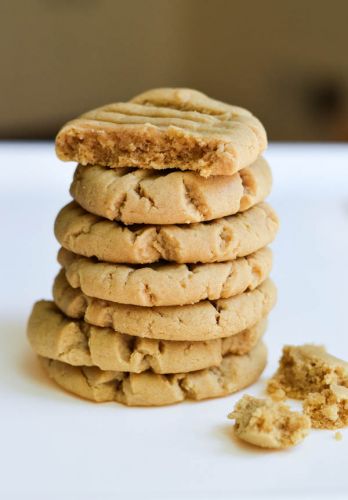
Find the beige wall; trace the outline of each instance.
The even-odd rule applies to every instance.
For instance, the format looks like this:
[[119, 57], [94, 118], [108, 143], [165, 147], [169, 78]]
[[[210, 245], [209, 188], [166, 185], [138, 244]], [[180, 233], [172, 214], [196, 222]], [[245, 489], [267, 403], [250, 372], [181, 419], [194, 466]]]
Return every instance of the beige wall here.
[[272, 139], [325, 139], [345, 137], [348, 128], [347, 105], [348, 75], [348, 2], [344, 0], [319, 1], [309, 0], [278, 1], [274, 0], [253, 1], [205, 0], [131, 0], [125, 1], [99, 0], [1, 0], [0, 5], [0, 57], [1, 63], [0, 96], [1, 101], [0, 137], [50, 137], [65, 120], [84, 110], [110, 101], [126, 99], [148, 87], [161, 86], [193, 86], [221, 99], [251, 108], [265, 123]]

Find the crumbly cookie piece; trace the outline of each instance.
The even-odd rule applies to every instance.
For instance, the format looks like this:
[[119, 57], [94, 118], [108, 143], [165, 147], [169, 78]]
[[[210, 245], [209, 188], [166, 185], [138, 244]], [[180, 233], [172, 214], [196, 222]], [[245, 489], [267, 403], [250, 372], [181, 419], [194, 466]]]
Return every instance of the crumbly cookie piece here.
[[131, 102], [109, 104], [88, 112], [63, 126], [56, 138], [56, 151], [59, 158], [64, 161], [76, 161], [84, 165], [97, 165], [113, 167], [136, 167], [156, 169], [176, 168], [182, 170], [193, 170], [205, 177], [212, 175], [231, 175], [254, 162], [267, 146], [266, 133], [261, 123], [247, 110], [216, 101], [195, 90], [180, 88], [152, 89], [136, 97]]
[[235, 335], [236, 342], [224, 342], [230, 339], [219, 339], [202, 342], [169, 341], [134, 337], [117, 332], [109, 328], [102, 328], [87, 324], [83, 321], [73, 320], [62, 314], [52, 301], [39, 301], [34, 306], [28, 322], [27, 333], [30, 344], [35, 353], [44, 357], [64, 362], [74, 366], [96, 366], [103, 370], [109, 370], [139, 373], [150, 369], [154, 372], [162, 374], [171, 373], [183, 373], [220, 365], [223, 355], [230, 354], [246, 354], [258, 343], [266, 328], [267, 320], [263, 320], [254, 326]]
[[64, 273], [61, 271], [56, 278], [53, 289], [53, 296], [56, 304], [67, 316], [78, 319], [83, 319], [87, 322], [96, 326], [107, 327], [131, 335], [157, 339], [174, 340], [204, 341], [219, 338], [228, 337], [254, 325], [267, 315], [276, 301], [276, 287], [269, 278], [253, 291], [243, 293], [228, 299], [220, 299], [214, 302], [210, 301], [202, 301], [192, 305], [176, 306], [145, 307], [123, 304], [92, 298], [84, 294], [78, 289], [73, 289], [66, 280]]
[[74, 202], [64, 207], [58, 215], [55, 224], [55, 235], [60, 244], [65, 248], [77, 254], [87, 257], [95, 257], [99, 260], [114, 263], [132, 263], [139, 264], [152, 263], [162, 260], [171, 261], [179, 263], [195, 263], [200, 262], [207, 263], [227, 261], [248, 255], [262, 248], [272, 242], [278, 230], [279, 222], [274, 210], [267, 204], [262, 202], [246, 211], [235, 215], [211, 221], [186, 225], [150, 226], [131, 226], [127, 227], [119, 223], [109, 221], [87, 212]]
[[312, 427], [322, 429], [336, 429], [344, 427], [348, 425], [348, 388], [340, 385], [333, 384], [321, 392], [309, 393], [305, 399], [303, 405], [304, 411], [310, 418], [312, 423]]
[[162, 306], [192, 304], [206, 299], [213, 300], [230, 297], [256, 288], [268, 277], [272, 266], [272, 254], [270, 249], [266, 248], [260, 250], [249, 256], [222, 263], [200, 264], [154, 264], [141, 267], [122, 264], [113, 264], [100, 262], [80, 256], [61, 248], [58, 254], [58, 262], [64, 267], [66, 279], [73, 288], [81, 288], [82, 292], [88, 296], [115, 302], [145, 306]]
[[298, 346], [284, 346], [278, 369], [274, 376], [270, 379], [267, 389], [269, 394], [277, 397], [281, 394], [298, 399], [303, 399], [310, 393], [317, 392], [321, 392], [332, 384], [348, 387], [348, 363], [327, 353], [323, 346], [308, 344]]
[[60, 362], [41, 357], [40, 359], [45, 370], [56, 383], [68, 391], [84, 398], [99, 402], [108, 401], [116, 401], [131, 406], [155, 406], [173, 404], [188, 399], [199, 400], [223, 396], [233, 393], [253, 383], [258, 379], [265, 367], [267, 358], [267, 351], [262, 341], [248, 354], [241, 356], [228, 355], [224, 357], [219, 367], [211, 368], [183, 374], [161, 375], [148, 371], [138, 374], [113, 371], [103, 371], [95, 367], [76, 367]]
[[271, 171], [266, 161], [261, 156], [254, 164], [231, 176], [214, 176], [206, 178], [192, 172], [168, 171], [162, 172], [150, 170], [125, 168], [113, 169], [92, 165], [77, 167], [70, 190], [72, 197], [87, 211], [100, 216], [128, 224], [182, 224], [212, 220], [246, 210], [265, 199], [271, 190], [272, 180]]
[[259, 399], [245, 394], [237, 403], [234, 409], [227, 417], [235, 420], [234, 431], [239, 438], [249, 443], [263, 448], [282, 449], [295, 445], [302, 441], [307, 436], [311, 426], [311, 422], [309, 417], [301, 413], [290, 410], [289, 406], [282, 403], [276, 403], [269, 399]]

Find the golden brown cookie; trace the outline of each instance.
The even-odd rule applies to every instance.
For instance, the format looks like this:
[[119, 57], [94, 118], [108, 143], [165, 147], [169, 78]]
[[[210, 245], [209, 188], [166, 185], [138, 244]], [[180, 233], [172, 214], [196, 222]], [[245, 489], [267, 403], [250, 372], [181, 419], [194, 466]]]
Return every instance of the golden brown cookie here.
[[87, 211], [100, 216], [128, 224], [181, 224], [198, 222], [215, 219], [244, 211], [265, 199], [269, 194], [272, 183], [271, 171], [266, 161], [261, 156], [254, 164], [231, 176], [214, 176], [206, 178], [192, 172], [169, 171], [161, 172], [150, 170], [125, 168], [113, 169], [92, 165], [77, 167], [70, 190], [72, 197]]
[[249, 443], [263, 448], [282, 449], [298, 444], [307, 436], [311, 426], [311, 422], [309, 417], [298, 412], [291, 411], [289, 407], [282, 403], [276, 403], [269, 399], [259, 399], [245, 394], [236, 404], [234, 410], [227, 417], [235, 420], [234, 431], [239, 438]]
[[261, 284], [269, 275], [272, 265], [272, 251], [266, 247], [249, 256], [222, 263], [202, 264], [154, 264], [141, 267], [122, 264], [113, 264], [100, 262], [80, 256], [61, 248], [58, 254], [58, 262], [64, 267], [66, 279], [73, 288], [80, 288], [83, 293], [89, 296], [114, 302], [144, 306], [160, 306], [192, 304], [206, 299], [213, 300], [230, 297], [255, 288]]
[[60, 244], [65, 248], [77, 254], [87, 257], [95, 257], [99, 260], [114, 263], [133, 263], [138, 264], [153, 263], [161, 260], [165, 260], [180, 263], [193, 263], [200, 262], [207, 263], [227, 261], [248, 255], [262, 248], [272, 242], [278, 230], [279, 222], [274, 210], [267, 203], [260, 203], [246, 211], [235, 215], [211, 221], [186, 225], [150, 226], [131, 226], [127, 227], [119, 223], [109, 221], [89, 213], [73, 202], [64, 207], [58, 215], [55, 224], [55, 235]]
[[202, 342], [170, 341], [134, 337], [117, 332], [109, 328], [102, 328], [87, 324], [83, 321], [73, 320], [64, 315], [51, 301], [39, 301], [34, 306], [28, 322], [27, 334], [32, 348], [37, 355], [64, 362], [74, 366], [96, 366], [103, 370], [123, 371], [137, 373], [150, 369], [156, 373], [183, 373], [220, 365], [223, 355], [232, 354], [240, 355], [248, 353], [258, 343], [266, 328], [266, 318], [250, 328], [230, 337]]
[[177, 403], [187, 399], [199, 400], [223, 396], [233, 393], [255, 382], [263, 371], [267, 360], [267, 350], [261, 341], [250, 353], [242, 356], [228, 355], [224, 357], [219, 367], [210, 368], [193, 372], [170, 375], [159, 375], [149, 371], [138, 374], [113, 371], [103, 371], [95, 367], [75, 367], [62, 362], [40, 357], [44, 369], [55, 382], [66, 390], [84, 398], [99, 402], [108, 401], [116, 401], [131, 406], [157, 406]]
[[64, 273], [61, 271], [56, 278], [53, 289], [54, 302], [67, 316], [78, 319], [83, 319], [88, 323], [98, 326], [111, 328], [117, 331], [131, 335], [157, 339], [172, 340], [204, 341], [219, 338], [228, 337], [254, 325], [267, 315], [272, 308], [276, 300], [276, 287], [269, 278], [253, 291], [243, 293], [227, 299], [220, 299], [216, 301], [202, 301], [192, 305], [176, 306], [146, 307], [128, 305], [92, 298], [82, 293], [80, 289], [73, 289], [66, 280]]
[[109, 104], [88, 112], [78, 118], [67, 123], [59, 132], [56, 139], [56, 151], [59, 158], [65, 161], [76, 161], [84, 165], [97, 165], [113, 167], [137, 167], [155, 169], [163, 169], [174, 168], [182, 170], [193, 170], [205, 177], [212, 175], [231, 175], [243, 168], [252, 164], [267, 146], [267, 137], [263, 126], [249, 111], [214, 100], [195, 90], [179, 88], [152, 89], [136, 97], [131, 102]]

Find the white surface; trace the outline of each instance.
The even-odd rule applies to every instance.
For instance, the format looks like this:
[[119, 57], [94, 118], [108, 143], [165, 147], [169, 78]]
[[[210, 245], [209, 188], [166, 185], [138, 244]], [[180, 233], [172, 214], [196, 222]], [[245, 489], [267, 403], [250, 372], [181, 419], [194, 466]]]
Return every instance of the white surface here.
[[[55, 257], [58, 246], [52, 234], [53, 220], [58, 210], [68, 199], [68, 186], [74, 165], [62, 164], [55, 158], [52, 144], [0, 144], [1, 289], [0, 306], [1, 334], [0, 365], [0, 498], [75, 498], [207, 499], [238, 498], [348, 498], [347, 456], [348, 448], [348, 432], [343, 431], [344, 441], [336, 442], [332, 431], [313, 431], [301, 446], [286, 452], [263, 452], [238, 444], [231, 436], [231, 423], [225, 418], [239, 395], [201, 403], [188, 403], [158, 409], [129, 409], [116, 404], [96, 405], [76, 398], [62, 391], [43, 376], [25, 340], [25, 322], [34, 300], [49, 297], [53, 277], [58, 268]], [[324, 342], [331, 352], [348, 360], [347, 293], [348, 271], [348, 146], [271, 145], [267, 154], [274, 171], [274, 189], [271, 199], [281, 218], [282, 228], [273, 247], [276, 259], [273, 276], [279, 288], [279, 302], [272, 316], [266, 339], [270, 350], [270, 363], [261, 381], [247, 392], [260, 395], [266, 378], [274, 371], [283, 343]]]

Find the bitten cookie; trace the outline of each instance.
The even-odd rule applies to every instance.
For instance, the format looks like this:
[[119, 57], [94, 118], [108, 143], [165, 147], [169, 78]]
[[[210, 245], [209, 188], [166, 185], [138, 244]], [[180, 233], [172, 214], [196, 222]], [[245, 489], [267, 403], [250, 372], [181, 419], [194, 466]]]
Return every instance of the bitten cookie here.
[[264, 127], [249, 111], [214, 100], [195, 90], [179, 88], [151, 89], [128, 102], [109, 104], [88, 112], [78, 118], [67, 123], [59, 132], [56, 139], [56, 151], [59, 158], [64, 161], [76, 161], [84, 165], [97, 165], [113, 167], [127, 167], [134, 166], [143, 168], [160, 169], [176, 168], [182, 170], [193, 170], [205, 177], [212, 175], [231, 175], [254, 162], [267, 146], [267, 139]]
[[267, 204], [262, 202], [246, 211], [238, 214], [208, 222], [197, 223], [188, 225], [148, 226], [133, 226], [127, 227], [119, 223], [109, 221], [87, 212], [73, 202], [64, 207], [58, 215], [55, 224], [55, 235], [61, 245], [72, 252], [87, 257], [95, 257], [99, 260], [114, 263], [131, 263], [138, 264], [153, 263], [161, 260], [165, 260], [180, 263], [193, 263], [200, 262], [207, 263], [228, 261], [251, 254], [272, 242], [278, 230], [279, 222], [274, 210]]
[[267, 321], [264, 319], [252, 327], [226, 339], [218, 339], [202, 342], [170, 341], [134, 337], [117, 332], [109, 328], [102, 328], [87, 324], [83, 321], [73, 320], [64, 315], [51, 301], [40, 301], [35, 304], [28, 323], [27, 334], [32, 348], [38, 355], [67, 363], [74, 366], [96, 366], [103, 370], [111, 370], [138, 373], [151, 369], [154, 373], [183, 373], [220, 365], [223, 355], [230, 354], [246, 354], [258, 343], [266, 328]]
[[267, 315], [272, 308], [276, 300], [276, 287], [269, 278], [253, 291], [243, 293], [227, 299], [220, 299], [215, 302], [209, 301], [202, 301], [192, 305], [177, 306], [145, 307], [121, 304], [93, 298], [84, 295], [80, 289], [73, 289], [67, 282], [62, 270], [56, 278], [53, 289], [53, 295], [55, 303], [67, 316], [78, 319], [83, 319], [87, 322], [96, 326], [107, 327], [131, 335], [157, 339], [174, 340], [204, 341], [219, 338], [228, 337], [254, 325]]
[[215, 176], [204, 178], [196, 173], [174, 171], [158, 172], [150, 170], [125, 168], [113, 169], [90, 165], [77, 167], [70, 190], [72, 197], [87, 211], [100, 216], [128, 224], [180, 224], [198, 222], [215, 219], [244, 211], [266, 198], [271, 190], [272, 180], [271, 172], [266, 160], [260, 157], [254, 164], [231, 176]]
[[140, 374], [111, 371], [103, 371], [95, 367], [76, 367], [57, 361], [44, 358], [40, 358], [44, 369], [55, 382], [66, 390], [84, 398], [99, 402], [108, 401], [116, 401], [131, 406], [157, 406], [177, 403], [187, 399], [199, 400], [223, 396], [233, 393], [251, 384], [257, 380], [264, 369], [267, 358], [267, 351], [262, 341], [249, 353], [243, 356], [226, 355], [223, 359], [220, 366], [183, 374], [167, 375], [161, 375], [148, 371]]
[[66, 279], [73, 288], [80, 288], [83, 293], [89, 296], [114, 302], [144, 306], [160, 306], [192, 304], [206, 299], [213, 300], [230, 297], [255, 288], [261, 284], [269, 275], [272, 265], [272, 254], [270, 249], [265, 248], [245, 257], [226, 262], [207, 264], [154, 264], [141, 267], [128, 265], [103, 263], [77, 255], [61, 248], [58, 254], [58, 262], [64, 267]]

